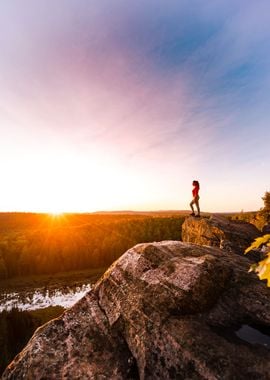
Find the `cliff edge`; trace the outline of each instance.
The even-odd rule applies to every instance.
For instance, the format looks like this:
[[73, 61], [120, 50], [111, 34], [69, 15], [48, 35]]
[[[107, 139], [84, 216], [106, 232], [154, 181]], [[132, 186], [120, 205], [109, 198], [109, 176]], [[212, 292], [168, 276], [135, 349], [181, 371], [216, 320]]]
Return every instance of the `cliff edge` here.
[[118, 260], [114, 263], [86, 296], [61, 316], [38, 329], [25, 348], [6, 369], [2, 377], [3, 380], [10, 379], [49, 379], [152, 379], [269, 379], [270, 367], [270, 350], [262, 344], [252, 344], [239, 338], [237, 332], [243, 324], [270, 329], [270, 290], [252, 274], [248, 273], [249, 262], [239, 255], [233, 255], [221, 249], [174, 241], [166, 241], [157, 243], [141, 244], [129, 250]]
[[[186, 218], [182, 226], [182, 240], [200, 245], [204, 245], [217, 247], [226, 250], [226, 251], [242, 255], [246, 248], [250, 246], [254, 239], [261, 235], [261, 233], [253, 224], [246, 222], [234, 220], [230, 220], [220, 215], [215, 214], [208, 218], [196, 218], [192, 217]], [[250, 254], [247, 258], [251, 258]]]

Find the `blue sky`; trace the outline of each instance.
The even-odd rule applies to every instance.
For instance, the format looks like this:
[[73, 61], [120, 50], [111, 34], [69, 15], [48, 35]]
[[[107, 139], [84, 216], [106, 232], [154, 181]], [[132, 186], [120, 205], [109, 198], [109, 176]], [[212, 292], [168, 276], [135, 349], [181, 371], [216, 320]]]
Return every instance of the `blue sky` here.
[[187, 209], [190, 201], [192, 179], [198, 179], [201, 184], [201, 208], [206, 211], [226, 211], [255, 210], [262, 206], [261, 196], [269, 189], [269, 150], [270, 28], [269, 17], [270, 5], [268, 1], [183, 1], [139, 0], [135, 2], [123, 0], [106, 1], [60, 0], [56, 2], [36, 0], [13, 1], [0, 4], [0, 47], [1, 51], [0, 72], [0, 150], [2, 178], [3, 183], [0, 210], [17, 211], [91, 211], [103, 209]]

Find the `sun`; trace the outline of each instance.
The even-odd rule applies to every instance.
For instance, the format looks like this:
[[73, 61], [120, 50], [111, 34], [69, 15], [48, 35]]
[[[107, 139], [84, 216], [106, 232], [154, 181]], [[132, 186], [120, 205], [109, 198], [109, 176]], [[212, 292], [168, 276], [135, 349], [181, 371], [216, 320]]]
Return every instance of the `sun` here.
[[58, 218], [63, 216], [64, 212], [60, 211], [54, 211], [49, 213], [52, 217], [57, 218]]
[[47, 209], [46, 213], [52, 217], [53, 218], [59, 218], [63, 217], [64, 213], [65, 212], [61, 209], [57, 207], [49, 207], [51, 208]]

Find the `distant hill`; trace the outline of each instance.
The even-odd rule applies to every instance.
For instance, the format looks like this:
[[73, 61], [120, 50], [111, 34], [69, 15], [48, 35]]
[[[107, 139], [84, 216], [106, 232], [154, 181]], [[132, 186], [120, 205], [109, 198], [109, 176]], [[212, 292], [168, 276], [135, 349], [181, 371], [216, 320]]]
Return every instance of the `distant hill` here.
[[147, 215], [151, 216], [151, 215], [155, 216], [166, 215], [166, 216], [171, 215], [187, 215], [191, 212], [188, 210], [166, 210], [146, 211], [140, 211], [124, 210], [121, 210], [117, 211], [98, 211], [91, 213], [94, 214], [105, 214], [132, 215]]

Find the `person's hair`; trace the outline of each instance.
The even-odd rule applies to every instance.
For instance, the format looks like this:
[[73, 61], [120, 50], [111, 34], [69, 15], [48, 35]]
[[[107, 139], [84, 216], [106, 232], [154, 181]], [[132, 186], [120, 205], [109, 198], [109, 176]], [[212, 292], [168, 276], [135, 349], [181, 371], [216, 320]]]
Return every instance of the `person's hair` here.
[[193, 180], [193, 185], [199, 187], [200, 188], [199, 182], [197, 180]]

